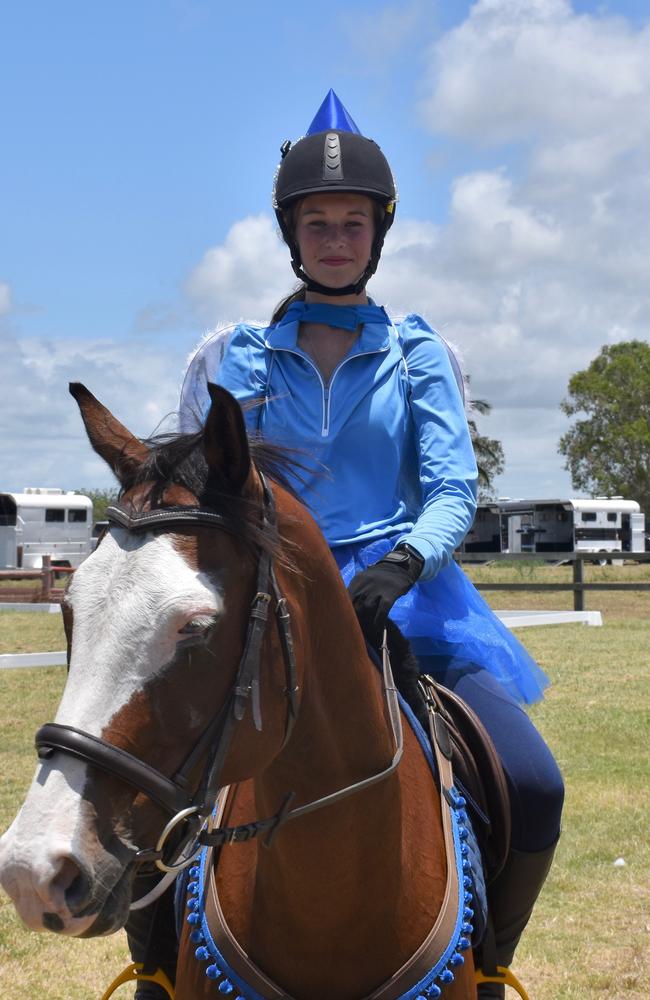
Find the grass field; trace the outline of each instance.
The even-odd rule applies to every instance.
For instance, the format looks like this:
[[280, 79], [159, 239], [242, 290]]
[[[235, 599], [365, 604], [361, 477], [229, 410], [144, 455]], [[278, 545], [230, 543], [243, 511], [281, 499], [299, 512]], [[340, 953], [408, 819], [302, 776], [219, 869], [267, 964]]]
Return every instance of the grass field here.
[[[517, 634], [553, 680], [545, 700], [530, 711], [558, 759], [568, 788], [562, 836], [553, 870], [519, 950], [515, 966], [532, 1000], [648, 1000], [650, 985], [650, 594], [599, 592], [587, 595], [587, 608], [603, 611], [603, 628], [570, 625], [525, 629]], [[15, 1000], [89, 1000], [100, 997], [108, 981], [126, 961], [123, 936], [78, 942], [24, 932], [5, 897], [0, 900], [0, 997]], [[41, 722], [51, 719], [64, 682], [65, 668], [0, 671], [1, 766], [0, 829], [11, 821], [35, 769], [31, 735]], [[0, 613], [0, 652], [64, 648], [59, 619], [54, 615]], [[572, 607], [571, 594], [516, 594], [497, 592], [485, 595], [494, 608]], [[650, 567], [612, 567], [588, 567], [587, 578], [650, 580]], [[516, 567], [486, 567], [472, 568], [473, 579], [519, 579], [524, 573]], [[529, 570], [535, 579], [557, 579], [571, 570], [536, 567]], [[128, 997], [126, 986], [116, 996]]]

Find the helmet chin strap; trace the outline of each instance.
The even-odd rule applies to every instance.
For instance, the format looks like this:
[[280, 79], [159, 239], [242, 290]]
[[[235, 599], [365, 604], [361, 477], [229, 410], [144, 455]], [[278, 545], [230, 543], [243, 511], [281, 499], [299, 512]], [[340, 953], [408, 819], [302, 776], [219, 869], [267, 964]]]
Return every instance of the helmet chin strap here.
[[376, 264], [372, 267], [372, 258], [356, 283], [351, 284], [341, 287], [336, 287], [326, 286], [316, 281], [303, 269], [301, 265], [292, 255], [291, 263], [295, 274], [304, 284], [309, 291], [313, 291], [323, 295], [334, 297], [340, 297], [354, 294], [357, 295], [363, 291], [367, 282], [376, 269]]

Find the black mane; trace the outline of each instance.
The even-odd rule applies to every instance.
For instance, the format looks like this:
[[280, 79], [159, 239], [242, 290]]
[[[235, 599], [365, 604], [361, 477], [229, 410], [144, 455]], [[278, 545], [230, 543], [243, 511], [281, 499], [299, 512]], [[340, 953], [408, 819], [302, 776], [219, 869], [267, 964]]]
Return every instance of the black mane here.
[[[253, 547], [272, 550], [274, 555], [278, 554], [277, 540], [274, 533], [263, 531], [261, 526], [259, 504], [233, 491], [226, 476], [220, 475], [208, 466], [203, 449], [203, 431], [156, 435], [142, 442], [149, 450], [146, 458], [123, 477], [119, 497], [138, 487], [146, 487], [140, 501], [143, 507], [153, 509], [165, 507], [164, 494], [171, 486], [180, 486], [193, 494], [201, 505], [215, 511], [241, 527], [241, 539]], [[252, 464], [270, 481], [277, 484], [295, 497], [296, 493], [290, 478], [300, 478], [300, 466], [285, 450], [258, 437], [248, 437]]]

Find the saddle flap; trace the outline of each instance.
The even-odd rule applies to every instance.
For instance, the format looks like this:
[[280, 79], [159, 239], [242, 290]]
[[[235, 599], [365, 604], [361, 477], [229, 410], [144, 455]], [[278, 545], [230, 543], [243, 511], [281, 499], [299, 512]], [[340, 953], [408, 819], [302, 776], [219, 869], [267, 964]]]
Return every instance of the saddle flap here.
[[428, 675], [421, 675], [420, 682], [424, 688], [428, 708], [434, 719], [434, 730], [437, 735], [435, 716], [439, 713], [445, 721], [448, 729], [454, 778], [467, 793], [468, 804], [475, 815], [475, 828], [485, 863], [487, 884], [494, 880], [502, 869], [510, 847], [511, 821], [509, 793], [501, 760], [487, 731], [476, 714], [465, 701], [452, 691], [437, 683]]

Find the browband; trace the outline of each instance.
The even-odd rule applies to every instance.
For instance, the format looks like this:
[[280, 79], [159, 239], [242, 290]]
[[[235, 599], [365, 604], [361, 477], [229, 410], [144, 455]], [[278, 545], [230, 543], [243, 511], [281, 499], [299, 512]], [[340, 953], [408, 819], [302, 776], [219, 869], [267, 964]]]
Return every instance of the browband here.
[[146, 531], [158, 527], [165, 527], [180, 524], [195, 524], [200, 523], [212, 525], [240, 538], [242, 529], [228, 518], [210, 509], [201, 507], [190, 507], [177, 505], [145, 511], [132, 511], [120, 504], [112, 504], [106, 508], [106, 519], [112, 524], [123, 527], [130, 531]]

